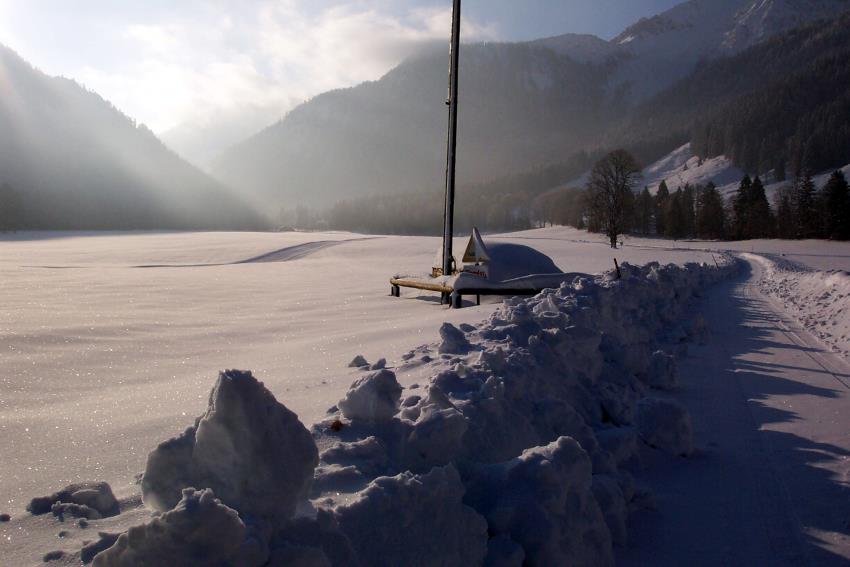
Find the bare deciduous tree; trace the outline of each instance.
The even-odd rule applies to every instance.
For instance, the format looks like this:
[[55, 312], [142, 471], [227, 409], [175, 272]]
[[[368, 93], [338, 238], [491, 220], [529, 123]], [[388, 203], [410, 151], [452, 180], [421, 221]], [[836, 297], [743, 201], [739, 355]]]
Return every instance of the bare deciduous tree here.
[[609, 237], [612, 248], [617, 248], [618, 236], [628, 230], [634, 199], [633, 189], [641, 175], [641, 169], [632, 155], [624, 150], [615, 150], [597, 162], [592, 170], [590, 179], [587, 185], [587, 191], [590, 213], [595, 225]]

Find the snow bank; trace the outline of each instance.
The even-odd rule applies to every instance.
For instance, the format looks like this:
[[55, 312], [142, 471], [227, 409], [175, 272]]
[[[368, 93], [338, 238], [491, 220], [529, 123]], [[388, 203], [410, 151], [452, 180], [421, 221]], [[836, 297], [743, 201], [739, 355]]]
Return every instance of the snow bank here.
[[[686, 340], [693, 335], [680, 319], [701, 288], [735, 272], [738, 265], [727, 257], [719, 268], [712, 265], [621, 267], [622, 278], [581, 276], [529, 299], [512, 299], [480, 326], [442, 326], [441, 343], [421, 348], [440, 356], [411, 360], [397, 371], [427, 372], [428, 383], [405, 392], [392, 369], [367, 370], [366, 364], [355, 364], [359, 376], [346, 396], [311, 433], [248, 372], [221, 373], [205, 414], [181, 436], [164, 443], [151, 453], [142, 483], [145, 504], [166, 513], [149, 524], [135, 528], [96, 558], [96, 565], [208, 565], [212, 556], [221, 564], [341, 566], [354, 565], [613, 565], [613, 546], [626, 544], [628, 510], [637, 505], [637, 490], [624, 467], [635, 461], [640, 441], [676, 455], [688, 455], [692, 448], [688, 414], [674, 403], [648, 398], [649, 387], [670, 388], [676, 384], [675, 359], [658, 349], [662, 344]], [[314, 513], [294, 518], [295, 507], [307, 494], [312, 480]]]
[[298, 420], [297, 416], [277, 401], [269, 391], [248, 372], [228, 371], [220, 374], [217, 383], [211, 393], [207, 412], [180, 436], [163, 443], [150, 454], [142, 481], [142, 492], [144, 503], [155, 510], [166, 511], [178, 503], [185, 487], [212, 488], [221, 499], [241, 513], [278, 523], [293, 516], [298, 502], [305, 500], [318, 459], [318, 452], [309, 433]]
[[472, 476], [469, 502], [486, 517], [491, 534], [504, 539], [490, 553], [495, 560], [505, 547], [504, 540], [514, 541], [522, 549], [526, 563], [533, 565], [605, 566], [614, 564], [611, 537], [598, 504], [592, 492], [592, 466], [589, 456], [574, 439], [562, 437], [545, 447], [538, 447], [527, 450], [520, 456], [506, 463], [486, 466]]
[[834, 271], [828, 272], [811, 270], [789, 261], [775, 256], [767, 257], [750, 254], [742, 254], [743, 257], [756, 262], [763, 268], [763, 274], [759, 281], [759, 286], [762, 292], [780, 302], [791, 315], [795, 318], [810, 332], [846, 358], [850, 359], [850, 281], [850, 273], [842, 271]]
[[[316, 473], [317, 505], [340, 514], [349, 504], [335, 502], [333, 494], [374, 480], [358, 495], [361, 503], [368, 493], [385, 495], [387, 483], [412, 483], [417, 476], [457, 465], [467, 493], [464, 502], [486, 519], [491, 540], [487, 543], [487, 564], [611, 564], [614, 544], [625, 544], [627, 513], [636, 495], [631, 481], [618, 467], [635, 461], [640, 441], [675, 455], [688, 455], [692, 449], [689, 417], [679, 405], [646, 398], [650, 387], [669, 390], [677, 385], [676, 359], [658, 348], [663, 343], [688, 341], [698, 333], [680, 322], [692, 298], [704, 287], [736, 272], [739, 264], [727, 256], [720, 265], [621, 267], [623, 278], [582, 276], [530, 299], [511, 299], [485, 323], [460, 329], [444, 324], [440, 343], [431, 347], [442, 355], [422, 365], [421, 361], [410, 362], [410, 368], [433, 376], [424, 388], [406, 392], [395, 416], [379, 423], [366, 417], [334, 413], [312, 429], [317, 440], [325, 448]], [[396, 521], [375, 516], [369, 522], [361, 518], [373, 533], [394, 531]], [[363, 535], [351, 522], [341, 521], [339, 526], [357, 548]], [[363, 388], [362, 378], [353, 384], [351, 394]]]
[[393, 477], [382, 477], [375, 480], [359, 494], [357, 500], [336, 510], [341, 530], [347, 535], [362, 563], [378, 567], [450, 565], [481, 565], [487, 550], [487, 522], [471, 508], [463, 504], [464, 487], [455, 466], [435, 467], [429, 473], [421, 475], [405, 472]]
[[182, 494], [182, 498], [175, 508], [146, 524], [130, 528], [128, 532], [121, 535], [113, 546], [95, 556], [92, 567], [137, 567], [145, 565], [164, 567], [184, 567], [206, 565], [233, 565], [237, 556], [242, 554], [247, 529], [236, 511], [220, 503], [211, 490], [196, 491], [192, 489], [185, 489]]

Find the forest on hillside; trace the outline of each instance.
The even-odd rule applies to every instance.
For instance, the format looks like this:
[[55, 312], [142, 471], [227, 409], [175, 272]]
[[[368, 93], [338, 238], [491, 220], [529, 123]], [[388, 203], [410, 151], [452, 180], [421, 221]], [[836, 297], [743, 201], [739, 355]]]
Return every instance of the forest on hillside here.
[[[564, 161], [523, 174], [506, 175], [492, 182], [461, 187], [458, 193], [458, 230], [467, 230], [473, 226], [492, 231], [524, 229], [558, 217], [558, 222], [581, 226], [578, 192], [562, 188], [589, 170], [593, 161], [605, 153], [604, 147], [624, 147], [642, 163], [650, 163], [690, 140], [696, 155], [706, 158], [724, 155], [753, 178], [769, 174], [773, 180], [805, 178], [811, 173], [825, 171], [850, 163], [850, 46], [850, 11], [837, 19], [800, 27], [736, 55], [703, 63], [688, 77], [633, 109], [628, 116], [600, 135], [601, 143], [589, 150], [565, 155]], [[338, 229], [409, 234], [435, 234], [441, 225], [442, 190], [437, 187], [423, 191], [349, 198], [304, 217], [315, 225]], [[682, 188], [685, 210], [696, 207], [698, 188]], [[744, 236], [727, 213], [722, 237]], [[689, 220], [685, 228], [674, 230], [676, 237], [701, 236]], [[786, 234], [774, 225], [784, 213], [775, 202], [772, 234]], [[664, 211], [652, 215], [664, 227]], [[635, 226], [646, 228], [645, 213]], [[708, 232], [719, 238], [721, 233], [714, 228]], [[678, 208], [677, 198], [672, 198], [671, 207]], [[666, 228], [656, 232], [667, 235]]]
[[[655, 195], [651, 195], [647, 187], [637, 193], [630, 186], [623, 199], [621, 233], [643, 236], [658, 236], [672, 239], [743, 240], [766, 238], [850, 240], [850, 185], [841, 170], [834, 172], [822, 187], [817, 187], [809, 173], [803, 173], [778, 191], [772, 204], [768, 199], [762, 179], [747, 175], [742, 179], [736, 193], [726, 201], [713, 184], [682, 186], [672, 190], [663, 181]], [[537, 223], [569, 226], [601, 233], [607, 232], [606, 211], [596, 206], [590, 185], [587, 189], [567, 189], [544, 196], [533, 209], [543, 217], [535, 219]]]

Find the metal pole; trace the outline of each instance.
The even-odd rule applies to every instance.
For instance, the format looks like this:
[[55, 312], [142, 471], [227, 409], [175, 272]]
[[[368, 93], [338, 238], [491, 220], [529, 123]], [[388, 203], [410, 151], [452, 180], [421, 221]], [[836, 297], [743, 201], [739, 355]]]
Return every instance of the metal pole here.
[[456, 160], [457, 138], [458, 104], [458, 86], [461, 22], [461, 0], [454, 0], [450, 60], [449, 97], [447, 101], [449, 108], [449, 117], [447, 155], [445, 208], [443, 242], [443, 274], [449, 277], [452, 273], [452, 250]]

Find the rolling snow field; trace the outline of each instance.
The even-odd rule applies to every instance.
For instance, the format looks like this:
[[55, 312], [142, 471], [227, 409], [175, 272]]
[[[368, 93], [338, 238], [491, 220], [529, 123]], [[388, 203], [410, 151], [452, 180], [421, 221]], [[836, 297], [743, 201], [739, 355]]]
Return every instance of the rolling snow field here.
[[[749, 560], [765, 560], [761, 547], [797, 533], [776, 565], [804, 560], [837, 565], [849, 557], [847, 506], [816, 516], [817, 487], [795, 490], [814, 478], [799, 471], [815, 467], [825, 488], [850, 474], [847, 425], [850, 348], [850, 245], [845, 243], [758, 241], [738, 243], [688, 242], [626, 238], [624, 249], [612, 251], [600, 236], [565, 228], [548, 228], [483, 238], [529, 245], [550, 256], [563, 271], [596, 275], [611, 271], [614, 259], [631, 265], [704, 263], [701, 271], [626, 268], [622, 287], [597, 276], [544, 297], [517, 302], [491, 300], [456, 311], [441, 306], [434, 294], [404, 290], [400, 299], [389, 297], [389, 276], [430, 268], [438, 238], [366, 236], [344, 233], [26, 233], [0, 236], [0, 361], [0, 512], [12, 515], [11, 523], [0, 523], [0, 565], [39, 565], [45, 553], [60, 548], [55, 564], [77, 565], [85, 529], [72, 533], [55, 519], [29, 516], [24, 510], [31, 499], [83, 481], [107, 481], [126, 512], [97, 526], [116, 533], [148, 520], [137, 481], [151, 451], [207, 413], [191, 436], [197, 450], [215, 427], [230, 427], [212, 408], [281, 402], [312, 432], [321, 455], [310, 457], [310, 449], [293, 449], [304, 463], [319, 458], [312, 494], [338, 513], [341, 529], [360, 534], [352, 552], [360, 558], [370, 546], [392, 546], [357, 526], [400, 512], [388, 494], [402, 494], [412, 506], [432, 511], [417, 482], [458, 505], [434, 513], [469, 533], [454, 544], [474, 563], [486, 556], [512, 566], [519, 557], [558, 558], [557, 552], [538, 542], [515, 541], [528, 526], [493, 495], [542, 483], [541, 462], [559, 463], [564, 479], [582, 486], [585, 465], [567, 436], [543, 448], [528, 444], [537, 434], [522, 435], [522, 418], [498, 409], [496, 422], [517, 424], [494, 441], [478, 428], [494, 425], [481, 415], [494, 411], [466, 390], [482, 368], [533, 381], [542, 393], [555, 388], [548, 376], [512, 374], [503, 368], [536, 367], [535, 334], [557, 326], [557, 314], [615, 337], [615, 343], [593, 346], [605, 359], [580, 365], [585, 335], [560, 338], [573, 349], [559, 372], [596, 372], [607, 385], [590, 400], [576, 392], [565, 394], [585, 422], [631, 423], [645, 444], [639, 451], [615, 431], [582, 434], [587, 425], [551, 427], [576, 433], [593, 465], [611, 478], [594, 477], [591, 504], [570, 513], [584, 535], [554, 533], [579, 557], [598, 544], [602, 565], [613, 540], [621, 564], [676, 565], [688, 557], [684, 542], [667, 541], [662, 534], [688, 526], [687, 505], [717, 516], [713, 508], [730, 479], [721, 461], [746, 450], [800, 459], [800, 445], [764, 443], [758, 431], [769, 428], [745, 410], [756, 400], [764, 413], [777, 396], [790, 412], [798, 393], [806, 400], [789, 423], [818, 450], [836, 457], [785, 472], [751, 455], [739, 462], [741, 489], [750, 488], [754, 467], [767, 467], [785, 503], [766, 528], [760, 518], [745, 516], [749, 526], [770, 534], [754, 538]], [[188, 471], [150, 464], [142, 488], [146, 500], [170, 509], [181, 496], [168, 484]], [[179, 526], [194, 509], [233, 524], [230, 511], [197, 491], [170, 513]], [[763, 385], [771, 371], [763, 367], [757, 383], [720, 391], [726, 379], [745, 380], [766, 360], [748, 361], [745, 375], [734, 369], [746, 357], [769, 355], [770, 363], [783, 372], [779, 389]], [[742, 404], [741, 423], [725, 423], [697, 392]], [[463, 472], [467, 498], [453, 466], [442, 467], [441, 456], [454, 454], [488, 466]], [[420, 476], [375, 480], [359, 498], [347, 489], [380, 476], [369, 470], [412, 470]], [[817, 413], [816, 395], [828, 397], [831, 418], [807, 429], [798, 425]], [[335, 420], [352, 423], [343, 452], [327, 432]], [[473, 448], [457, 445], [461, 409], [468, 429], [483, 439]], [[221, 376], [213, 398], [209, 396], [220, 370], [249, 369], [268, 391], [239, 375]], [[237, 490], [228, 502], [221, 492], [223, 504], [253, 511], [258, 504]], [[756, 325], [779, 329], [780, 338], [764, 344], [752, 340]], [[626, 507], [642, 516], [634, 535], [625, 536]], [[357, 354], [378, 363], [371, 373], [348, 365]], [[400, 406], [406, 421], [403, 444], [391, 418]], [[805, 379], [835, 381], [793, 389], [796, 367]], [[291, 493], [267, 494], [289, 506], [300, 493], [294, 479]], [[267, 457], [248, 448], [243, 458], [261, 470]], [[684, 408], [693, 415], [693, 447], [689, 430], [674, 408]], [[402, 452], [375, 457], [376, 438]], [[123, 542], [100, 565], [121, 565]], [[714, 548], [705, 557], [730, 565], [730, 554]], [[487, 525], [502, 535], [475, 547]], [[768, 316], [742, 319], [750, 301]], [[690, 476], [707, 484], [689, 493], [682, 485]], [[518, 341], [529, 346], [526, 355], [501, 349]], [[587, 500], [589, 486], [558, 498]], [[277, 548], [282, 565], [296, 552], [286, 545]], [[723, 532], [720, 526], [694, 545], [708, 545]], [[647, 385], [613, 375], [646, 376]], [[672, 354], [644, 352], [662, 343]], [[636, 469], [637, 487], [620, 465]], [[144, 553], [172, 553], [151, 543]], [[745, 431], [746, 448], [731, 442]], [[240, 521], [226, 534], [245, 532]], [[281, 424], [280, 435], [299, 435]], [[481, 377], [482, 391], [496, 387]], [[644, 400], [650, 387], [661, 392]]]

